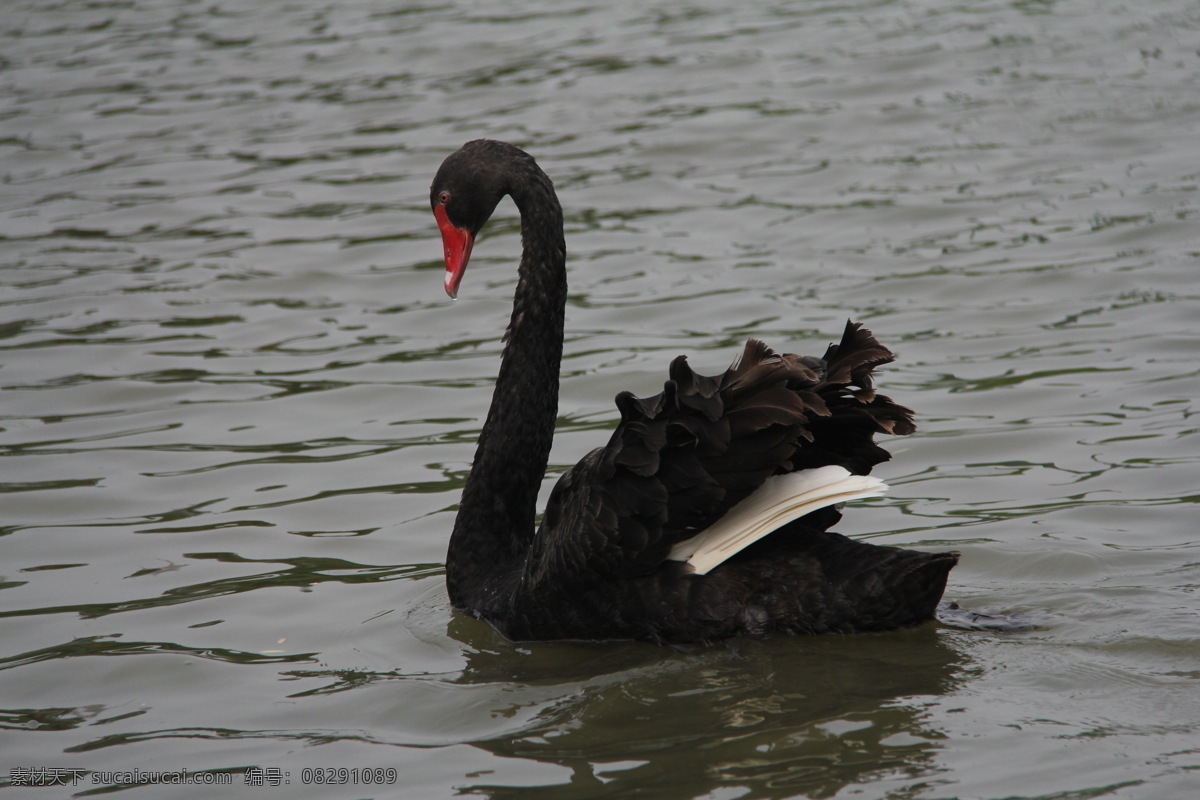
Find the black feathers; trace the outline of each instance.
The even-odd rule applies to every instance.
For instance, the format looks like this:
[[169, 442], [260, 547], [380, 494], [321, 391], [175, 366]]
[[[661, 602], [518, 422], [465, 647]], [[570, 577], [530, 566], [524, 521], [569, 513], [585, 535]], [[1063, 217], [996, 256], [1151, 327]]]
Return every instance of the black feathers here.
[[[622, 419], [607, 445], [589, 455], [561, 479], [550, 500], [546, 521], [536, 539], [529, 564], [531, 575], [545, 581], [551, 574], [536, 562], [548, 558], [571, 572], [596, 571], [627, 575], [644, 574], [660, 567], [672, 546], [708, 526], [772, 475], [815, 466], [838, 465], [863, 475], [889, 455], [871, 441], [874, 433], [902, 427], [912, 431], [911, 412], [870, 391], [872, 366], [892, 360], [892, 354], [856, 323], [848, 323], [840, 344], [830, 346], [835, 362], [777, 354], [758, 340], [750, 340], [738, 360], [723, 374], [708, 377], [694, 372], [683, 357], [674, 360], [662, 394], [640, 399], [625, 391], [615, 398]], [[562, 510], [567, 505], [584, 505], [583, 513]], [[564, 519], [575, 520], [574, 530], [561, 524]], [[552, 550], [569, 553], [564, 563]]]
[[548, 455], [555, 421], [566, 290], [562, 214], [550, 180], [529, 155], [510, 145], [482, 140], [469, 143], [443, 163], [431, 190], [431, 204], [454, 225], [478, 232], [503, 194], [512, 195], [521, 213], [523, 249], [513, 312], [494, 395], [459, 509], [447, 556], [447, 582], [452, 603], [516, 639], [640, 639], [658, 642], [703, 642], [729, 636], [889, 629], [931, 620], [956, 554], [923, 553], [856, 542], [826, 531], [841, 515], [829, 506], [794, 520], [719, 561], [703, 576], [669, 555], [676, 544], [693, 538], [773, 476], [829, 465], [864, 475], [890, 455], [873, 441], [876, 434], [904, 435], [914, 430], [911, 411], [874, 392], [873, 369], [892, 360], [892, 353], [856, 322], [820, 358], [778, 353], [752, 338], [731, 368], [714, 377], [697, 374], [682, 356], [671, 362], [662, 393], [641, 399], [625, 391], [615, 397], [620, 420], [606, 445], [588, 454], [555, 484], [540, 529], [534, 534], [535, 503]]

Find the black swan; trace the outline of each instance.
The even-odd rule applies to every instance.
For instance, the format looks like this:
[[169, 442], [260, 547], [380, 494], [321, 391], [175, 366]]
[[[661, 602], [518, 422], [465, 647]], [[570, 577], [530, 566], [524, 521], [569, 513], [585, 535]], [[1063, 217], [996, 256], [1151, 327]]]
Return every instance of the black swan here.
[[476, 139], [445, 159], [431, 185], [431, 205], [443, 238], [446, 292], [455, 298], [477, 234], [504, 195], [512, 196], [521, 214], [522, 252], [513, 308], [493, 397], [451, 535], [446, 565], [449, 596], [454, 607], [489, 623], [511, 640], [630, 639], [666, 644], [704, 643], [737, 635], [877, 631], [910, 626], [933, 619], [957, 552], [929, 553], [863, 543], [826, 530], [839, 520], [838, 503], [882, 493], [885, 484], [867, 474], [890, 454], [874, 443], [872, 435], [912, 433], [912, 412], [873, 390], [871, 371], [894, 357], [869, 331], [852, 321], [821, 358], [776, 353], [753, 339], [732, 366], [720, 376], [698, 375], [681, 355], [672, 362], [662, 394], [643, 399], [624, 391], [615, 397], [621, 419], [607, 445], [589, 453], [557, 481], [536, 532], [535, 508], [554, 433], [567, 292], [562, 210], [551, 181], [530, 155], [509, 143]]

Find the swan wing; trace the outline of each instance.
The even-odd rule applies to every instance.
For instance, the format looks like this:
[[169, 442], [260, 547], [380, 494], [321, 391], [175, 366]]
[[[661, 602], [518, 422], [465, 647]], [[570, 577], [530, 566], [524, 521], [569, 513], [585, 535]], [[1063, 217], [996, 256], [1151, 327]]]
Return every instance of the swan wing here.
[[827, 466], [770, 477], [754, 492], [733, 507], [714, 523], [696, 535], [673, 546], [668, 556], [670, 560], [686, 562], [694, 574], [705, 574], [737, 553], [790, 522], [826, 507], [860, 499], [879, 496], [886, 492], [886, 484], [876, 477], [853, 475], [840, 466]]
[[[705, 376], [693, 372], [683, 357], [674, 360], [663, 393], [643, 399], [624, 392], [615, 399], [622, 418], [607, 445], [590, 453], [556, 483], [526, 565], [526, 580], [535, 583], [552, 576], [556, 580], [587, 574], [650, 574], [667, 559], [686, 560], [701, 574], [786, 522], [810, 514], [814, 526], [824, 529], [840, 518], [833, 504], [883, 492], [881, 481], [853, 482], [891, 456], [873, 441], [874, 433], [903, 434], [913, 431], [910, 411], [873, 392], [871, 369], [892, 359], [892, 354], [857, 323], [848, 323], [840, 343], [830, 346], [822, 358], [777, 354], [758, 340], [750, 340], [735, 363], [721, 375]], [[768, 481], [774, 476], [787, 476], [803, 472], [811, 477]], [[757, 509], [748, 514], [728, 516], [734, 507]]]

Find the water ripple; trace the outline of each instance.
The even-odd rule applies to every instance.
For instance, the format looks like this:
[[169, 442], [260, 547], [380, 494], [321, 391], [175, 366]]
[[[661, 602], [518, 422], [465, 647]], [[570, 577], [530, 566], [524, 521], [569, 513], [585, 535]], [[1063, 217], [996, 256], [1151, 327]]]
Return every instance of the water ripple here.
[[[3, 682], [12, 707], [0, 710], [0, 739], [13, 764], [204, 766], [244, 774], [247, 764], [302, 769], [319, 743], [330, 766], [395, 763], [420, 795], [554, 796], [656, 792], [662, 796], [1189, 796], [1195, 766], [1196, 464], [1198, 193], [1196, 9], [1178, 0], [1142, 7], [1113, 2], [930, 4], [870, 0], [809, 4], [606, 6], [584, 3], [388, 5], [375, 1], [190, 6], [164, 0], [79, 4], [13, 0], [0, 21], [0, 399]], [[933, 627], [894, 636], [749, 643], [686, 654], [636, 646], [515, 645], [450, 610], [441, 577], [447, 535], [487, 405], [514, 287], [520, 223], [507, 200], [479, 241], [459, 302], [442, 297], [440, 247], [427, 205], [429, 178], [447, 151], [481, 135], [525, 145], [552, 175], [564, 202], [571, 269], [560, 415], [549, 479], [608, 437], [616, 391], [658, 392], [670, 359], [684, 352], [701, 372], [722, 370], [750, 335], [792, 352], [820, 352], [849, 317], [865, 320], [900, 357], [881, 374], [880, 389], [918, 410], [919, 433], [889, 443], [891, 496], [849, 509], [842, 530], [880, 543], [960, 549], [949, 595], [971, 610], [1038, 614], [1048, 624], [1024, 636]]]

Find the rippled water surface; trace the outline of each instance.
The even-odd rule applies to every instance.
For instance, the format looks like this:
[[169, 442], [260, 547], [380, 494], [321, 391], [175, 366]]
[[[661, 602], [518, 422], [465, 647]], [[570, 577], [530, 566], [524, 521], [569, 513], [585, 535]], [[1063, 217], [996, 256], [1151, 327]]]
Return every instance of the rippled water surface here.
[[[149, 770], [227, 773], [243, 797], [682, 798], [1193, 798], [1200, 781], [1200, 455], [1194, 409], [1200, 382], [1200, 11], [1193, 2], [881, 2], [501, 3], [72, 1], [10, 0], [0, 11], [0, 718], [0, 779], [14, 796], [218, 797], [211, 787], [153, 785]], [[656, 392], [670, 358], [685, 351], [700, 371], [722, 370], [749, 334], [796, 352], [819, 352], [850, 316], [864, 321], [901, 356], [881, 377], [883, 389], [919, 413], [920, 432], [892, 443], [891, 497], [852, 508], [840, 529], [877, 542], [962, 551], [947, 596], [972, 609], [1035, 614], [1040, 627], [1022, 635], [931, 626], [895, 634], [740, 642], [684, 654], [637, 644], [512, 644], [450, 610], [443, 585], [444, 548], [498, 362], [519, 249], [515, 208], [507, 200], [478, 246], [458, 302], [445, 299], [428, 181], [446, 153], [482, 135], [526, 146], [556, 180], [566, 210], [571, 283], [561, 413], [550, 477], [606, 438], [617, 391]], [[304, 768], [395, 768], [396, 781], [321, 786]], [[41, 766], [68, 786], [15, 788]]]

